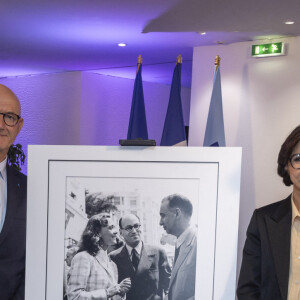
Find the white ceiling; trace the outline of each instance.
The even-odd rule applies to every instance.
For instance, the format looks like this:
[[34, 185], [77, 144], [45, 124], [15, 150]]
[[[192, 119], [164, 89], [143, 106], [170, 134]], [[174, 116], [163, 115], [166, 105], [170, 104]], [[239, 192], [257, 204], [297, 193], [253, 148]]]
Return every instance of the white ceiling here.
[[[190, 86], [191, 78], [192, 52], [193, 46], [212, 45], [220, 42], [226, 44], [257, 39], [300, 35], [300, 0], [253, 0], [249, 1], [237, 0], [130, 0], [47, 0], [0, 0], [0, 77], [28, 75], [79, 70], [92, 71], [109, 75], [134, 78], [137, 58], [140, 53], [143, 57], [143, 80], [167, 84], [171, 82], [173, 69], [178, 53], [183, 55], [182, 78], [182, 86]], [[284, 25], [287, 20], [295, 20], [295, 25]], [[116, 46], [121, 41], [129, 45], [123, 48]], [[204, 30], [207, 35], [200, 35]]]

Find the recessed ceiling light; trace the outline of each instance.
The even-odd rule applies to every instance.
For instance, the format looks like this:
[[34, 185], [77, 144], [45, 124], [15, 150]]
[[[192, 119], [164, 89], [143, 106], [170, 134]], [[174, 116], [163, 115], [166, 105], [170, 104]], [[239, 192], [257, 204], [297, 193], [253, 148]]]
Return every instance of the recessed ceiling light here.
[[200, 35], [206, 35], [206, 32], [200, 32]]
[[118, 43], [119, 48], [120, 47], [124, 47], [128, 45], [125, 43]]
[[294, 21], [286, 21], [285, 24], [287, 25], [291, 25], [295, 23]]

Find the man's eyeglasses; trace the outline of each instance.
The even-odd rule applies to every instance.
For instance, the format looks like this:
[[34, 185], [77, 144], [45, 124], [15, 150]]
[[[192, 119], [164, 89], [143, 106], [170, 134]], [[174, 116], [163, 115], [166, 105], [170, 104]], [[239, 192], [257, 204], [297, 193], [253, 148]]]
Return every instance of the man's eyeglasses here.
[[131, 232], [132, 232], [133, 229], [137, 230], [142, 226], [139, 224], [135, 224], [133, 225], [129, 225], [124, 228], [126, 231]]
[[289, 159], [290, 162], [292, 167], [295, 169], [300, 169], [300, 153], [296, 153], [298, 154], [293, 154]]
[[0, 113], [3, 117], [4, 123], [8, 126], [12, 127], [16, 125], [21, 117], [19, 115], [12, 113]]

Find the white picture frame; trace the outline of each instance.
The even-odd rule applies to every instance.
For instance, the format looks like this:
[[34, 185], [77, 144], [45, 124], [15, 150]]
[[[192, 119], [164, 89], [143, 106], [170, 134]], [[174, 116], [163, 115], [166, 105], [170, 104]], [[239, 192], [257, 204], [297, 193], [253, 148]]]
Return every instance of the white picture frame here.
[[116, 182], [130, 178], [136, 178], [129, 183], [133, 185], [137, 178], [143, 182], [142, 189], [148, 189], [149, 182], [155, 187], [162, 187], [167, 180], [178, 184], [173, 184], [164, 192], [169, 193], [174, 188], [174, 193], [186, 193], [196, 208], [197, 217], [198, 235], [196, 284], [196, 299], [235, 299], [236, 267], [241, 164], [241, 148], [167, 147], [127, 147], [105, 146], [29, 146], [28, 153], [28, 195], [27, 228], [26, 281], [25, 300], [45, 300], [62, 299], [64, 262], [65, 211], [67, 195], [67, 184], [68, 178], [96, 178], [113, 180], [111, 186]]

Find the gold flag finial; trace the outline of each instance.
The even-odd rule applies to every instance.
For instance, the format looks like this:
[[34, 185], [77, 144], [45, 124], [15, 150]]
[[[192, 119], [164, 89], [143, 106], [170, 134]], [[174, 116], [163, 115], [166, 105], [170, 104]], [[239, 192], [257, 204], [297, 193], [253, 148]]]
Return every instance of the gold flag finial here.
[[177, 58], [177, 62], [175, 63], [179, 64], [178, 63], [182, 64], [182, 57], [180, 53]]
[[215, 65], [217, 69], [220, 65], [220, 61], [221, 59], [219, 55], [218, 54], [215, 58]]
[[136, 73], [138, 73], [140, 66], [141, 65], [143, 60], [141, 55], [139, 55], [137, 60], [138, 64]]
[[138, 62], [138, 64], [142, 64], [142, 60], [143, 60], [141, 55], [139, 55], [137, 60]]

